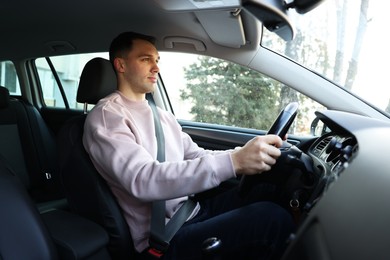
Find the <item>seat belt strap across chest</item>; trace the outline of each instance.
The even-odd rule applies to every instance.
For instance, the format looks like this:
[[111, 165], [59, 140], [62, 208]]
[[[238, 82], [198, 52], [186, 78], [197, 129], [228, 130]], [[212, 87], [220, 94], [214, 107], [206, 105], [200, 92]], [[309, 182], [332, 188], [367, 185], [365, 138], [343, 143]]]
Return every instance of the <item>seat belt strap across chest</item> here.
[[[149, 240], [150, 246], [153, 250], [152, 254], [158, 257], [159, 253], [163, 254], [168, 249], [170, 241], [178, 230], [188, 218], [196, 206], [196, 202], [190, 199], [188, 199], [173, 216], [167, 224], [165, 224], [165, 200], [154, 201], [152, 204], [151, 229], [150, 239]], [[160, 163], [165, 161], [165, 139], [161, 123], [155, 102], [151, 93], [147, 93], [146, 97], [153, 113], [155, 132], [158, 150], [157, 153], [157, 159]]]

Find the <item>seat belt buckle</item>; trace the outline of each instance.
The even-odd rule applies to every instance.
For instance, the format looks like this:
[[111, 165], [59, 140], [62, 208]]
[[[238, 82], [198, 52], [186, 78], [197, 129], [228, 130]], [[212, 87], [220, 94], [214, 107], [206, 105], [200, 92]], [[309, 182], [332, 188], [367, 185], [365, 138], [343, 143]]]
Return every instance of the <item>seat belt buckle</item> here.
[[159, 258], [163, 256], [164, 254], [168, 249], [170, 244], [162, 239], [159, 239], [159, 237], [152, 234], [150, 238], [149, 239], [149, 246], [148, 253], [153, 256], [157, 258]]
[[148, 254], [154, 258], [158, 259], [162, 257], [164, 254], [163, 252], [152, 247], [150, 247], [147, 252], [148, 252]]

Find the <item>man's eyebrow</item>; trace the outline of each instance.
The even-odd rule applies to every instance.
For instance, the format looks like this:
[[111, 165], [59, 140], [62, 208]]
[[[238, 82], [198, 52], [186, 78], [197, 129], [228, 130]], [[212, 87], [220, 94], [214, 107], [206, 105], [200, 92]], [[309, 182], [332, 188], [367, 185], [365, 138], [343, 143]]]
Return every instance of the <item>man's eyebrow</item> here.
[[[153, 57], [156, 55], [150, 54], [142, 54], [138, 55], [138, 57]], [[160, 60], [160, 56], [158, 54], [157, 59]]]

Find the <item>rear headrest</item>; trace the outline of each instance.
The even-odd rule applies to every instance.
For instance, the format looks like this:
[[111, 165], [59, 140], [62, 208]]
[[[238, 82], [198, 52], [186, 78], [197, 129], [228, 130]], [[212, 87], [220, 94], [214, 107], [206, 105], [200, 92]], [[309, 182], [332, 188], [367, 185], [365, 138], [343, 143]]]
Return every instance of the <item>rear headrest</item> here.
[[10, 100], [9, 94], [9, 90], [7, 88], [0, 86], [0, 109], [2, 109], [8, 107], [9, 103], [9, 98]]
[[77, 102], [82, 103], [95, 104], [101, 99], [115, 91], [117, 88], [117, 82], [115, 73], [113, 68], [109, 60], [102, 58], [92, 58], [85, 66], [80, 77], [80, 80], [77, 95]]

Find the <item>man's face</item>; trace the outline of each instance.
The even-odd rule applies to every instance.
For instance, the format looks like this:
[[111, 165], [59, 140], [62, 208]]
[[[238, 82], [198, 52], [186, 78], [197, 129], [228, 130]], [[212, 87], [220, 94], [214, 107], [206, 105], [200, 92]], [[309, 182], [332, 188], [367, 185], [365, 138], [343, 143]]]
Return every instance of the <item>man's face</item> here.
[[160, 58], [157, 50], [154, 45], [147, 41], [138, 39], [133, 41], [132, 50], [128, 53], [127, 57], [123, 58], [124, 68], [123, 72], [123, 76], [126, 84], [130, 86], [132, 92], [136, 94], [143, 94], [148, 93], [154, 91], [155, 85], [157, 81], [158, 72], [159, 72], [158, 62]]

